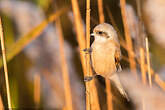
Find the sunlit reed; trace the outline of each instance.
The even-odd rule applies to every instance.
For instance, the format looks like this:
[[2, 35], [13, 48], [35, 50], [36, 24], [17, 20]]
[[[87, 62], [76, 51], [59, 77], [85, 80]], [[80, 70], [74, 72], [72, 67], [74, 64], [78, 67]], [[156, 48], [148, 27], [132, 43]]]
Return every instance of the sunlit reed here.
[[149, 48], [148, 42], [148, 38], [146, 36], [146, 45], [147, 59], [147, 66], [148, 74], [149, 84], [151, 88], [152, 86], [151, 72], [150, 61]]
[[41, 89], [40, 90], [41, 83], [41, 79], [39, 74], [35, 74], [34, 77], [34, 101], [37, 108], [38, 108], [40, 103], [40, 99]]
[[66, 56], [64, 55], [66, 55], [64, 49], [64, 41], [62, 29], [60, 21], [60, 20], [59, 18], [56, 22], [56, 27], [58, 28], [59, 40], [60, 54], [61, 66], [63, 79], [64, 85], [64, 89], [66, 108], [68, 110], [74, 110], [73, 107], [72, 96], [71, 92], [72, 94], [71, 90], [70, 81], [69, 77], [68, 68], [66, 60]]
[[2, 53], [3, 63], [5, 75], [6, 88], [7, 94], [8, 108], [11, 110], [12, 110], [11, 100], [10, 93], [9, 83], [8, 74], [7, 63], [6, 59], [5, 46], [3, 33], [2, 22], [0, 17], [0, 33], [1, 43]]
[[[121, 13], [124, 27], [124, 32], [126, 40], [127, 50], [128, 48], [127, 52], [128, 51], [129, 60], [131, 71], [134, 71], [132, 72], [136, 73], [136, 67], [135, 56], [133, 50], [133, 46], [131, 38], [129, 29], [128, 25], [127, 21], [128, 22], [126, 15], [126, 7], [125, 9], [126, 5], [125, 0], [120, 0]], [[135, 74], [136, 76], [138, 75], [136, 74]]]

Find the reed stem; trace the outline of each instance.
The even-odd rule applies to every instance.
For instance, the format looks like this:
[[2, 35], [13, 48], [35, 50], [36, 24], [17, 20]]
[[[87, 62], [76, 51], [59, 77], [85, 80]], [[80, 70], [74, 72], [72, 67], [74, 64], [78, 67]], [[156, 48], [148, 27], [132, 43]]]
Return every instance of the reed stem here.
[[62, 29], [60, 21], [60, 20], [59, 18], [56, 22], [56, 27], [58, 28], [59, 38], [60, 56], [62, 73], [64, 85], [64, 91], [65, 95], [66, 107], [67, 110], [74, 110], [73, 107], [72, 97], [70, 83], [68, 69], [65, 55], [66, 55], [64, 51], [64, 41]]
[[9, 85], [8, 72], [7, 66], [6, 55], [5, 46], [3, 33], [2, 22], [0, 17], [0, 33], [1, 41], [2, 55], [4, 68], [5, 76], [6, 86], [7, 96], [8, 106], [10, 110], [12, 110], [11, 102], [10, 91]]
[[136, 67], [135, 56], [133, 51], [133, 47], [131, 38], [130, 33], [128, 26], [126, 14], [126, 7], [125, 9], [126, 5], [125, 0], [120, 0], [120, 4], [122, 17], [123, 20], [124, 30], [126, 41], [128, 52], [129, 59], [131, 71], [136, 74], [134, 75], [137, 77], [136, 71]]
[[147, 59], [147, 66], [148, 74], [149, 84], [151, 88], [152, 86], [152, 81], [151, 72], [150, 61], [149, 48], [148, 42], [148, 38], [146, 36], [146, 45]]

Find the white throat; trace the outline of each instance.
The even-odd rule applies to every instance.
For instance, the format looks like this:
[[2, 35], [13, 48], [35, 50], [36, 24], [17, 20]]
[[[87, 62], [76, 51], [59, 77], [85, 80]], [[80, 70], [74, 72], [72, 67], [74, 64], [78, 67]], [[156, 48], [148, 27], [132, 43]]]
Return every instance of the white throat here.
[[107, 38], [99, 36], [95, 36], [95, 42], [103, 43], [107, 41]]

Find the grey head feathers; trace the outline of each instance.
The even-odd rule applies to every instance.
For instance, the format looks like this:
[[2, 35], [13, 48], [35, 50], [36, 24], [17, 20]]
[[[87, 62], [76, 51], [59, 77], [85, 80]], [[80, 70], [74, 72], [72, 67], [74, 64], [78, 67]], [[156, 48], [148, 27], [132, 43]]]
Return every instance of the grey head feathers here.
[[103, 23], [98, 25], [94, 28], [93, 32], [95, 37], [99, 36], [107, 38], [112, 39], [116, 41], [118, 41], [118, 37], [116, 32], [114, 28], [112, 27], [113, 26], [107, 23]]

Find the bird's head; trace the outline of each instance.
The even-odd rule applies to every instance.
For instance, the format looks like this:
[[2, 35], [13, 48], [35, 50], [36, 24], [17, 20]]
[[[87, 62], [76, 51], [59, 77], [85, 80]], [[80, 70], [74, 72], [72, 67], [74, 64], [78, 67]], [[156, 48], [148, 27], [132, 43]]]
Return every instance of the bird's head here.
[[105, 43], [103, 42], [112, 41], [117, 41], [118, 43], [118, 38], [117, 34], [115, 30], [111, 25], [106, 23], [104, 23], [97, 25], [94, 29], [92, 34], [90, 35], [93, 36], [94, 36], [96, 42]]

